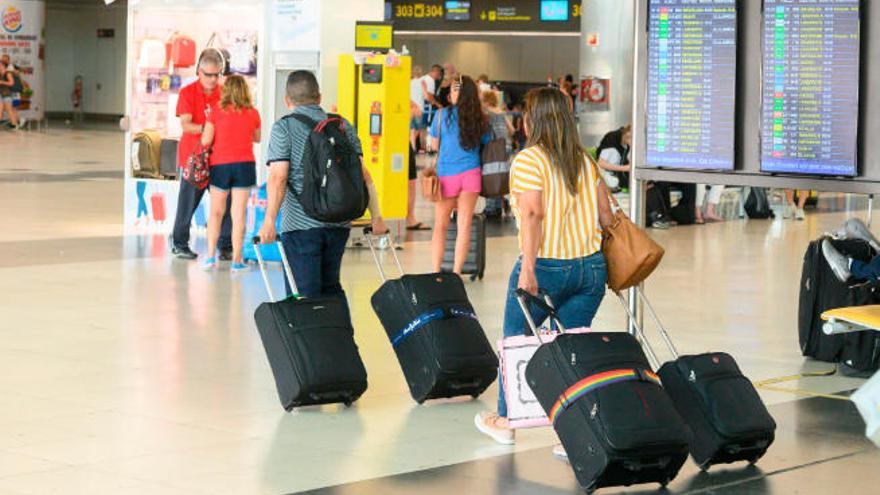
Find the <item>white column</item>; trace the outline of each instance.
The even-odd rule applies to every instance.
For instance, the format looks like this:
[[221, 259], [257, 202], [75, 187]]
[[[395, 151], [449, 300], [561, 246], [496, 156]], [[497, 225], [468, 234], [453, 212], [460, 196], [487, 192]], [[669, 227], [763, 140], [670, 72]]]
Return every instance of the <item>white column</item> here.
[[354, 52], [355, 40], [355, 21], [382, 21], [384, 17], [384, 0], [321, 0], [320, 29], [321, 42], [320, 47], [320, 81], [323, 107], [329, 108], [336, 103], [339, 55]]
[[[610, 79], [610, 104], [606, 107], [592, 107], [588, 105], [581, 105], [579, 116], [579, 123], [582, 141], [585, 146], [596, 146], [604, 134], [631, 122], [633, 94], [633, 56], [634, 0], [591, 0], [582, 2], [580, 54], [580, 78], [590, 76]], [[587, 37], [594, 34], [598, 36], [598, 46], [587, 46]]]

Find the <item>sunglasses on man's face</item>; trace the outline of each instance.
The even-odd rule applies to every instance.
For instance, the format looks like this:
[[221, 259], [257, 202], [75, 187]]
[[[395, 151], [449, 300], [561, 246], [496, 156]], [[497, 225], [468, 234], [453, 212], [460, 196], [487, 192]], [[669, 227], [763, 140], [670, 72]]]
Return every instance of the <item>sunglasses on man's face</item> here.
[[209, 73], [203, 70], [201, 72], [204, 77], [211, 78], [219, 78], [220, 74], [219, 72], [213, 73]]

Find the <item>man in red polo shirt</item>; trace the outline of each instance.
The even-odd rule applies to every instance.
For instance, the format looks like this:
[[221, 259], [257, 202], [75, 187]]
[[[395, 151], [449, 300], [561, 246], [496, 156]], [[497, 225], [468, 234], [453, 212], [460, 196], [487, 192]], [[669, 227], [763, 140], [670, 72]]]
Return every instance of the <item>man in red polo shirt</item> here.
[[[183, 132], [178, 147], [178, 167], [185, 167], [189, 156], [198, 148], [210, 108], [219, 102], [221, 90], [220, 80], [226, 63], [221, 54], [215, 49], [206, 49], [200, 56], [197, 68], [198, 80], [182, 88], [179, 94], [176, 114], [180, 119]], [[206, 189], [198, 189], [181, 178], [175, 222], [171, 239], [173, 255], [179, 258], [192, 260], [198, 257], [189, 247], [190, 227], [193, 215]], [[222, 257], [230, 255], [232, 247], [231, 242], [231, 223], [228, 204], [227, 211], [222, 223], [220, 238], [218, 244]]]

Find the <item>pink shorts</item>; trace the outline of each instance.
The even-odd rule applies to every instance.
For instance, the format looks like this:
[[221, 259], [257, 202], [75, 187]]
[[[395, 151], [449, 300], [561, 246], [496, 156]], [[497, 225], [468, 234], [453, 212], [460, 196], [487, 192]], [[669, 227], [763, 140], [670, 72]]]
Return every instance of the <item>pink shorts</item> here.
[[456, 175], [439, 177], [440, 181], [442, 198], [453, 198], [457, 197], [463, 192], [469, 192], [478, 194], [481, 192], [482, 180], [481, 168], [475, 168]]

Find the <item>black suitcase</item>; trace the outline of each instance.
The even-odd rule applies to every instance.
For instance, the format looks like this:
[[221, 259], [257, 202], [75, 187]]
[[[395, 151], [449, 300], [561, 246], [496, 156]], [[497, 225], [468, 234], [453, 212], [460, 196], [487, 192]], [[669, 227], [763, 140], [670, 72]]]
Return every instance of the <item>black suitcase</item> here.
[[469, 395], [476, 398], [495, 381], [498, 371], [498, 359], [483, 330], [468, 299], [462, 280], [458, 275], [447, 273], [405, 275], [393, 247], [390, 250], [402, 275], [399, 279], [387, 280], [375, 249], [372, 234], [366, 228], [365, 235], [384, 283], [371, 298], [371, 303], [391, 342], [405, 376], [413, 399], [421, 405], [425, 400]]
[[178, 148], [178, 141], [173, 139], [162, 139], [160, 146], [160, 173], [164, 178], [169, 179], [177, 178], [178, 172], [178, 162], [177, 158]]
[[[337, 403], [343, 403], [348, 407], [367, 390], [367, 375], [356, 344], [349, 315], [343, 302], [335, 297], [300, 299], [293, 297], [281, 300], [275, 299], [260, 251], [259, 240], [255, 239], [255, 250], [266, 289], [272, 302], [261, 303], [256, 310], [254, 318], [272, 370], [281, 404], [288, 411], [301, 406]], [[296, 293], [295, 284], [283, 249], [279, 242], [279, 248], [287, 277]]]
[[[484, 214], [475, 214], [473, 218], [471, 232], [470, 246], [466, 260], [462, 268], [462, 275], [470, 275], [471, 281], [483, 278], [486, 264], [486, 223]], [[452, 272], [454, 264], [454, 255], [457, 236], [457, 224], [454, 217], [446, 231], [445, 246], [441, 268], [442, 272]]]
[[[841, 307], [872, 304], [878, 301], [872, 284], [864, 283], [844, 283], [837, 279], [822, 254], [821, 246], [824, 236], [810, 243], [804, 257], [800, 289], [798, 328], [801, 351], [804, 356], [828, 362], [837, 362], [841, 360], [844, 344], [848, 337], [843, 334], [827, 335], [822, 331], [823, 322], [820, 317], [824, 311]], [[867, 262], [875, 255], [874, 251], [865, 240], [831, 240], [833, 246], [845, 255]], [[859, 337], [849, 337], [851, 340]]]
[[[753, 464], [762, 457], [774, 440], [776, 425], [752, 383], [742, 373], [733, 357], [722, 352], [680, 356], [650, 303], [639, 287], [635, 292], [645, 302], [644, 306], [657, 324], [662, 337], [674, 359], [662, 365], [658, 372], [666, 391], [672, 399], [680, 414], [692, 431], [692, 438], [689, 446], [691, 455], [702, 471], [714, 464], [747, 461]], [[656, 354], [646, 345], [652, 361], [657, 364]], [[626, 301], [619, 296], [627, 312], [631, 315]]]
[[[598, 488], [656, 482], [666, 486], [677, 474], [688, 456], [689, 432], [674, 405], [661, 386], [637, 340], [629, 333], [596, 333], [561, 334], [552, 342], [540, 346], [527, 366], [525, 376], [536, 397], [548, 416], [565, 449], [579, 483], [590, 492]], [[528, 300], [538, 305], [561, 325], [551, 307], [522, 291], [517, 292], [524, 311]], [[531, 317], [526, 316], [533, 334], [538, 335]]]

